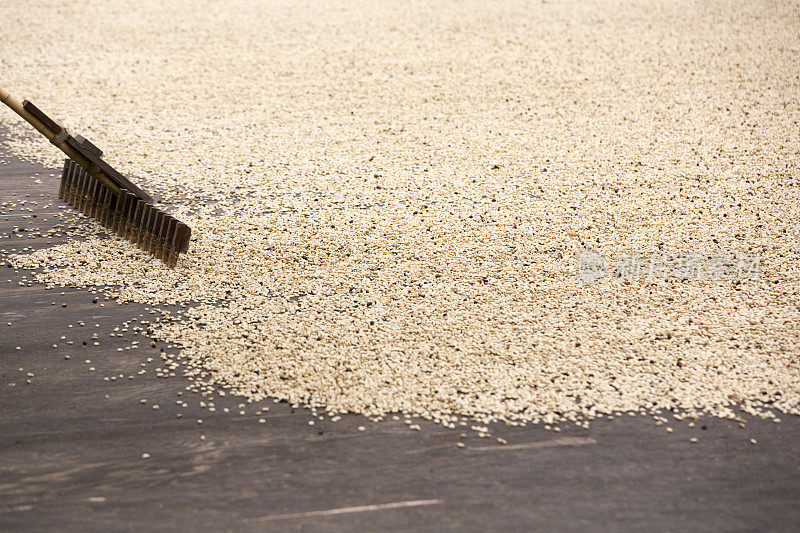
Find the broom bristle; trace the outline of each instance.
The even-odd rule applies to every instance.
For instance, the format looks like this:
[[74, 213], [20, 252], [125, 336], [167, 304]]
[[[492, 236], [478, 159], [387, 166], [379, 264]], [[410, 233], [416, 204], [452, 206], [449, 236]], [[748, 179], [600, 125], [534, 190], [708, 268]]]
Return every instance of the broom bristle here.
[[121, 188], [119, 194], [115, 194], [101, 182], [86, 171], [72, 159], [66, 159], [59, 189], [59, 198], [73, 206], [105, 227], [116, 233], [167, 264], [171, 268], [175, 266], [179, 254], [188, 250], [191, 231], [187, 225], [139, 198], [125, 188]]

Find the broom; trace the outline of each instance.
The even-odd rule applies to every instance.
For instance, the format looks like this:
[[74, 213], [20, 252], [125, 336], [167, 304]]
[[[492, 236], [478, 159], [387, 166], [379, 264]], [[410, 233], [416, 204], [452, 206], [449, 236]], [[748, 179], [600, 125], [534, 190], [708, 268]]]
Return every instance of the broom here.
[[59, 189], [59, 197], [85, 214], [164, 262], [171, 268], [175, 266], [179, 254], [188, 250], [191, 230], [187, 225], [155, 207], [153, 199], [102, 159], [102, 151], [80, 135], [73, 136], [26, 99], [21, 103], [0, 87], [0, 100], [25, 120], [68, 156], [65, 162]]

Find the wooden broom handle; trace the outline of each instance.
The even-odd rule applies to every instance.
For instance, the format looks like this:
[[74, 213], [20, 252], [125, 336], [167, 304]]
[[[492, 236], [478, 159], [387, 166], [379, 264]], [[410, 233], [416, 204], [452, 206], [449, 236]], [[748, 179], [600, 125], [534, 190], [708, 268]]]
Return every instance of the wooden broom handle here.
[[[120, 194], [121, 187], [125, 187], [140, 198], [149, 203], [153, 203], [153, 199], [133, 184], [126, 178], [108, 166], [108, 164], [100, 160], [97, 153], [82, 153], [73, 147], [73, 141], [66, 141], [69, 136], [66, 131], [48, 118], [48, 121], [62, 131], [55, 131], [47, 124], [28, 111], [25, 106], [4, 89], [0, 88], [0, 100], [15, 112], [73, 160], [85, 169], [116, 195]], [[85, 150], [85, 145], [78, 147]], [[109, 177], [109, 172], [114, 178]], [[55, 139], [58, 134], [59, 138]]]
[[[50, 141], [55, 137], [55, 132], [52, 131], [43, 123], [24, 109], [22, 103], [20, 102], [4, 89], [0, 88], [0, 101], [9, 107], [30, 124]], [[69, 156], [72, 157], [72, 154], [68, 153], [63, 146], [57, 146]]]
[[[57, 133], [53, 131], [40, 120], [27, 111], [20, 102], [4, 89], [0, 88], [0, 100], [31, 125], [51, 142]], [[89, 168], [92, 162], [75, 150], [66, 142], [55, 145], [60, 149], [69, 157], [85, 168]], [[95, 177], [116, 194], [119, 194], [120, 187], [115, 184], [106, 176], [100, 173]]]

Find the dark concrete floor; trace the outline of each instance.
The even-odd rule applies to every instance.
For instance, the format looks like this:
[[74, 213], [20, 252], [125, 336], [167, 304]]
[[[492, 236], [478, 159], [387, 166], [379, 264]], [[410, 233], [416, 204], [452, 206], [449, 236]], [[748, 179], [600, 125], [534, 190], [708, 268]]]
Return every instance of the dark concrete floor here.
[[[113, 328], [131, 319], [152, 320], [144, 307], [99, 301], [88, 290], [52, 289], [22, 281], [31, 274], [6, 267], [0, 251], [0, 461], [0, 531], [283, 530], [323, 531], [444, 530], [690, 531], [747, 530], [800, 531], [800, 417], [783, 416], [782, 424], [750, 419], [744, 429], [729, 420], [701, 419], [692, 427], [675, 421], [671, 435], [644, 416], [594, 422], [589, 430], [565, 426], [559, 434], [540, 427], [492, 427], [493, 436], [508, 439], [508, 447], [477, 436], [422, 423], [422, 431], [410, 431], [398, 420], [374, 424], [354, 415], [309, 426], [310, 412], [267, 401], [270, 411], [257, 416], [258, 405], [248, 405], [239, 416], [238, 399], [215, 397], [215, 413], [199, 405], [204, 398], [186, 391], [184, 378], [156, 379], [163, 342], [154, 347], [142, 336], [140, 349], [119, 352], [115, 349], [130, 345], [131, 337], [108, 337]], [[15, 160], [0, 150], [0, 203], [37, 200], [38, 205], [0, 206], [0, 249], [37, 248], [60, 242], [61, 237], [39, 237], [13, 227], [46, 229], [60, 222], [42, 202], [56, 195], [58, 181], [51, 170]], [[95, 332], [101, 345], [93, 346]]]

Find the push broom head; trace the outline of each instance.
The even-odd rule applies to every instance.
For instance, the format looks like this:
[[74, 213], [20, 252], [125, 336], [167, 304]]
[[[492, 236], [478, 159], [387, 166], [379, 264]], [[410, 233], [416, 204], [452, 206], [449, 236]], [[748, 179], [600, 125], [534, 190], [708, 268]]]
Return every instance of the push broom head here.
[[59, 192], [59, 197], [85, 214], [164, 262], [174, 268], [180, 253], [188, 251], [191, 231], [187, 225], [155, 207], [153, 199], [102, 159], [102, 151], [79, 135], [73, 136], [29, 101], [18, 102], [8, 93], [0, 88], [0, 100], [15, 111], [69, 156], [65, 161]]
[[116, 194], [104, 184], [71, 159], [66, 159], [60, 185], [59, 194], [60, 198], [100, 224], [114, 232], [173, 267], [177, 263], [178, 254], [188, 250], [191, 231], [187, 225], [138, 197], [125, 188], [120, 188]]

